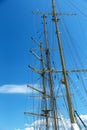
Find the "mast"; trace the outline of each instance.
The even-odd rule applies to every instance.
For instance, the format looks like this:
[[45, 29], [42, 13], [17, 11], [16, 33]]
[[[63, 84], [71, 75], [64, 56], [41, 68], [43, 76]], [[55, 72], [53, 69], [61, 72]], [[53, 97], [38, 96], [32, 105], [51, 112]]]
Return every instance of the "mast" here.
[[62, 70], [64, 81], [65, 86], [66, 90], [67, 99], [69, 111], [70, 119], [72, 125], [75, 124], [76, 124], [75, 117], [74, 118], [74, 113], [73, 109], [72, 104], [70, 93], [69, 84], [68, 82], [66, 68], [64, 58], [62, 47], [60, 36], [58, 24], [57, 15], [55, 7], [54, 0], [52, 0], [52, 10], [53, 18], [55, 25], [57, 38], [59, 50], [62, 67]]
[[44, 30], [44, 34], [46, 45], [46, 56], [47, 64], [47, 68], [49, 71], [48, 75], [49, 79], [49, 86], [51, 97], [52, 95], [51, 102], [51, 106], [52, 110], [51, 110], [53, 114], [54, 124], [54, 130], [57, 130], [57, 127], [58, 123], [57, 125], [56, 114], [56, 102], [54, 92], [53, 82], [52, 75], [50, 71], [51, 70], [50, 59], [50, 55], [48, 43], [48, 36], [46, 26], [46, 16], [44, 13], [43, 18]]
[[41, 64], [43, 72], [41, 75], [42, 76], [42, 80], [43, 90], [44, 93], [43, 94], [44, 105], [45, 109], [44, 107], [45, 110], [41, 110], [44, 112], [46, 119], [46, 130], [49, 130], [48, 118], [48, 114], [49, 110], [47, 110], [47, 106], [46, 93], [46, 85], [45, 74], [44, 69], [45, 71], [44, 67], [44, 63], [43, 56], [44, 58], [42, 50], [43, 48], [42, 47], [42, 43], [40, 43], [40, 47], [41, 55]]

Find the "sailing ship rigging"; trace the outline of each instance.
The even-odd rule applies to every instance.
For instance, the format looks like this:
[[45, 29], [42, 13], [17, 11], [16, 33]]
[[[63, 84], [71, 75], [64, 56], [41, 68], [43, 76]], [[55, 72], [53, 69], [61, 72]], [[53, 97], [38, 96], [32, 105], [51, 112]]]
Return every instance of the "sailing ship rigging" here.
[[[38, 130], [36, 129], [43, 130], [80, 130], [82, 129], [87, 130], [87, 126], [83, 119], [80, 116], [77, 111], [75, 106], [73, 104], [73, 98], [75, 97], [73, 92], [76, 91], [81, 97], [81, 94], [79, 94], [79, 88], [76, 86], [79, 85], [79, 86], [84, 85], [84, 87], [83, 87], [85, 95], [87, 94], [87, 89], [84, 84], [83, 82], [84, 82], [80, 75], [84, 73], [87, 73], [87, 69], [86, 68], [82, 68], [78, 66], [75, 67], [76, 62], [75, 55], [71, 58], [72, 50], [64, 51], [64, 47], [63, 46], [65, 43], [65, 40], [63, 45], [62, 41], [63, 43], [62, 37], [65, 35], [61, 36], [60, 28], [61, 16], [67, 16], [76, 17], [77, 13], [61, 13], [56, 10], [55, 2], [56, 1], [52, 0], [52, 11], [50, 12], [33, 12], [33, 14], [36, 14], [41, 15], [42, 22], [44, 35], [44, 40], [37, 41], [37, 40], [32, 37], [32, 41], [36, 44], [37, 48], [30, 49], [30, 53], [39, 61], [41, 69], [36, 69], [31, 65], [27, 66], [34, 72], [42, 78], [38, 78], [41, 80], [41, 84], [38, 84], [34, 85], [30, 84], [26, 87], [33, 90], [33, 96], [29, 97], [32, 99], [32, 97], [35, 101], [32, 100], [33, 107], [30, 106], [31, 110], [29, 111], [24, 112], [25, 114], [30, 116], [32, 120], [31, 127], [33, 126], [33, 129]], [[47, 29], [48, 29], [47, 24], [48, 26], [47, 19], [49, 16], [52, 20], [53, 25], [55, 28], [55, 37], [56, 37], [54, 41], [49, 40], [49, 36], [51, 40], [52, 39], [49, 35]], [[72, 65], [67, 65], [66, 61], [69, 57], [66, 60], [65, 55], [70, 55], [71, 59], [69, 59], [68, 64], [74, 59], [74, 62], [73, 64], [74, 66], [72, 70]], [[79, 83], [73, 84], [73, 80], [78, 80], [82, 81], [82, 84]], [[72, 39], [68, 31], [69, 30], [67, 30], [68, 36], [70, 36], [69, 40]], [[54, 51], [56, 51], [56, 55], [55, 55], [54, 59], [53, 59], [53, 55]], [[85, 98], [84, 100], [86, 105], [85, 105], [87, 108], [87, 102]], [[67, 111], [68, 115], [67, 117], [66, 113]], [[74, 101], [78, 102], [77, 99]], [[65, 29], [67, 29], [66, 26], [65, 25]], [[61, 101], [62, 103], [62, 108], [61, 105]], [[57, 70], [56, 68], [55, 66], [57, 66]], [[71, 88], [71, 86], [75, 86]], [[55, 58], [56, 61], [54, 61]], [[61, 110], [64, 109], [63, 111]], [[62, 115], [65, 114], [64, 116]]]

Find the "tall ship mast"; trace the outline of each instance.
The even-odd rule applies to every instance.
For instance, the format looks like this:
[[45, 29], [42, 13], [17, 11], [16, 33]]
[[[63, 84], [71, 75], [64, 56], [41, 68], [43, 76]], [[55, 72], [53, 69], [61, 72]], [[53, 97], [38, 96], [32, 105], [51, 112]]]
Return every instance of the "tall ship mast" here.
[[[24, 112], [25, 115], [28, 116], [30, 121], [28, 125], [31, 130], [83, 130], [81, 129], [87, 130], [87, 125], [83, 118], [79, 115], [78, 110], [78, 109], [75, 105], [75, 101], [78, 105], [78, 100], [82, 98], [84, 98], [85, 104], [84, 106], [86, 106], [85, 109], [87, 109], [87, 102], [86, 98], [83, 97], [86, 96], [87, 92], [87, 87], [86, 87], [83, 79], [82, 78], [81, 74], [85, 73], [86, 74], [87, 73], [87, 69], [85, 68], [78, 67], [75, 58], [74, 60], [75, 56], [76, 55], [72, 56], [73, 53], [71, 49], [72, 39], [66, 26], [67, 25], [61, 25], [65, 27], [65, 28], [69, 38], [68, 37], [69, 40], [66, 44], [65, 40], [63, 44], [63, 42], [62, 38], [66, 36], [63, 33], [63, 37], [60, 31], [61, 26], [60, 24], [61, 20], [61, 16], [72, 17], [76, 17], [77, 13], [65, 13], [59, 12], [56, 10], [55, 1], [51, 0], [52, 9], [51, 12], [44, 12], [36, 11], [38, 12], [33, 12], [34, 15], [40, 15], [41, 17], [42, 24], [43, 28], [43, 35], [39, 33], [40, 37], [38, 41], [33, 37], [31, 37], [32, 41], [36, 44], [37, 48], [34, 48], [30, 49], [30, 53], [34, 56], [33, 57], [37, 59], [37, 63], [38, 67], [36, 69], [35, 66], [35, 62], [31, 65], [27, 66], [35, 73], [35, 79], [38, 79], [39, 83], [35, 80], [34, 83], [27, 85], [27, 86], [30, 91], [31, 88], [32, 92], [33, 93], [29, 94], [30, 98], [29, 99], [30, 105], [29, 109]], [[53, 28], [52, 32], [48, 33], [49, 27], [48, 29], [48, 24], [50, 17], [51, 19]], [[77, 86], [78, 84], [81, 88], [81, 85], [84, 85], [81, 91], [82, 91], [84, 95], [82, 97], [80, 93], [79, 92], [79, 88]], [[73, 81], [73, 80], [77, 80], [75, 79], [80, 80], [80, 83], [76, 83], [76, 86], [75, 85]], [[64, 44], [70, 48], [67, 49], [65, 46], [65, 50], [64, 50]], [[79, 95], [75, 97], [75, 93], [76, 94]], [[78, 54], [77, 52], [77, 57], [79, 57]], [[64, 58], [67, 56], [69, 58]], [[70, 42], [71, 39], [71, 43], [67, 43]], [[72, 66], [72, 62], [73, 60], [73, 64]]]

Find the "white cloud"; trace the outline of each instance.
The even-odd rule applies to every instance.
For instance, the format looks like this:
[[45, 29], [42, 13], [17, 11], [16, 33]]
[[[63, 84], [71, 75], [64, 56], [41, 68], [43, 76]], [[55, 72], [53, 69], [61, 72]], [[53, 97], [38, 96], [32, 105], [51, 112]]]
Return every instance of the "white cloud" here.
[[30, 128], [25, 128], [25, 130], [34, 130], [34, 128], [32, 127]]
[[[46, 123], [46, 120], [45, 119], [37, 120], [31, 124], [25, 124], [25, 127], [26, 127], [25, 130], [34, 130], [34, 126], [35, 126], [35, 130], [39, 130], [39, 129], [41, 127], [41, 128], [44, 128], [45, 125]], [[48, 122], [49, 122], [49, 128], [50, 128], [50, 130], [52, 130], [53, 120], [52, 118], [51, 119], [49, 117]], [[60, 128], [60, 130], [62, 130], [63, 127], [62, 127], [62, 125], [65, 125], [63, 124], [63, 120], [65, 120], [65, 119], [62, 119], [62, 123], [57, 124], [59, 125]], [[66, 119], [66, 122], [65, 122], [66, 126], [65, 127], [68, 129], [70, 128], [70, 125], [68, 127], [67, 124], [69, 124], [69, 120]], [[67, 122], [67, 123], [66, 123]]]
[[[80, 115], [80, 117], [87, 127], [87, 115]], [[81, 126], [83, 126], [82, 123]]]
[[36, 120], [33, 124], [32, 122], [31, 126], [36, 126], [46, 124], [44, 119], [40, 120]]
[[[11, 85], [6, 85], [0, 86], [0, 93], [10, 93], [8, 94], [15, 93], [22, 93], [23, 94], [27, 92], [28, 91], [27, 86], [28, 85], [19, 85], [9, 84]], [[30, 90], [29, 91], [30, 93]]]
[[[40, 129], [37, 127], [39, 126], [43, 127], [45, 124], [45, 120], [37, 120], [31, 124], [25, 124], [26, 127], [25, 130], [34, 130], [34, 126], [38, 129], [36, 130]], [[62, 128], [63, 124], [66, 129], [71, 129], [70, 120], [65, 118], [62, 116], [61, 117], [61, 118], [59, 122], [59, 124], [60, 130], [64, 129], [63, 128], [63, 126]], [[86, 125], [87, 123], [87, 115], [80, 115], [81, 119], [85, 122]], [[49, 122], [50, 129], [52, 125], [52, 119], [49, 119], [50, 124]], [[81, 127], [83, 128], [82, 124]], [[80, 123], [81, 123], [81, 122], [80, 121]]]
[[81, 119], [83, 119], [83, 121], [87, 120], [87, 115], [80, 115]]
[[[0, 86], [0, 93], [10, 93], [8, 94], [18, 93], [23, 94], [28, 93], [32, 93], [32, 89], [28, 87], [27, 88], [27, 84], [22, 85], [10, 84], [6, 84], [8, 85], [4, 85]], [[38, 86], [40, 85], [34, 84], [32, 85], [31, 83], [30, 86], [32, 86], [36, 88], [40, 87]], [[37, 91], [34, 91], [35, 94]]]

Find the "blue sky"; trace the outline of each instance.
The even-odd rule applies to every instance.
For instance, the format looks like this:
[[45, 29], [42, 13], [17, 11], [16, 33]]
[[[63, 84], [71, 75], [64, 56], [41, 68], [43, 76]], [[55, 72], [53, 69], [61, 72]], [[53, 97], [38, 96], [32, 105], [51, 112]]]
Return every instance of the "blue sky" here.
[[31, 82], [31, 80], [29, 76], [30, 71], [29, 71], [28, 67], [27, 67], [30, 62], [31, 58], [29, 54], [29, 50], [32, 45], [31, 46], [31, 42], [30, 37], [31, 37], [33, 33], [32, 16], [32, 11], [33, 11], [37, 10], [40, 6], [41, 3], [44, 4], [44, 1], [41, 2], [40, 0], [38, 2], [27, 0], [0, 0], [0, 89], [0, 130], [20, 130], [18, 129], [24, 130], [25, 122], [25, 118], [24, 114], [26, 101], [26, 91], [26, 85]]
[[[12, 88], [13, 86], [13, 84], [18, 85], [27, 85], [27, 84], [29, 80], [28, 76], [29, 76], [28, 66], [30, 58], [28, 54], [30, 54], [28, 52], [30, 45], [30, 44], [29, 40], [31, 27], [30, 20], [32, 8], [32, 3], [29, 2], [31, 1], [25, 0], [27, 1], [21, 0], [0, 0], [0, 75], [0, 87], [4, 85], [11, 85]], [[8, 91], [7, 94], [0, 94], [0, 130], [15, 130], [19, 128], [22, 130], [24, 130], [24, 115], [26, 96], [23, 94], [8, 94]], [[13, 93], [15, 93], [14, 90]]]
[[[44, 0], [36, 0], [38, 1], [32, 0], [33, 1], [27, 0], [0, 0], [0, 130], [24, 130], [25, 122], [25, 117], [23, 113], [24, 113], [25, 109], [27, 95], [26, 92], [27, 92], [26, 85], [32, 81], [31, 72], [27, 67], [30, 62], [33, 61], [31, 56], [29, 54], [29, 49], [33, 46], [34, 48], [34, 44], [31, 41], [30, 37], [36, 32], [37, 28], [36, 29], [37, 26], [35, 22], [36, 20], [36, 16], [32, 16], [32, 11], [37, 11], [40, 7], [40, 11], [47, 10], [45, 11], [50, 10], [51, 5], [49, 0], [47, 2]], [[87, 18], [83, 18], [80, 22], [83, 22], [84, 19], [84, 24], [86, 25], [85, 19], [86, 21], [87, 19]], [[82, 26], [83, 30], [84, 30], [84, 34], [86, 35], [86, 31], [87, 29]], [[72, 19], [69, 20], [71, 20], [69, 25], [72, 29], [72, 33], [75, 30], [71, 27], [71, 23]], [[84, 0], [83, 5], [87, 4], [87, 2]], [[83, 11], [84, 13], [87, 9], [85, 7]], [[87, 39], [85, 39], [86, 44], [87, 43]], [[80, 0], [80, 6], [82, 1]], [[62, 11], [65, 8], [61, 8]], [[38, 25], [41, 24], [41, 20]], [[77, 39], [77, 43], [79, 42]], [[80, 34], [81, 33], [77, 34], [80, 35]], [[38, 24], [38, 19], [37, 22]], [[73, 35], [75, 34], [74, 32]], [[76, 35], [75, 38], [76, 40]], [[82, 43], [82, 38], [81, 41]]]

